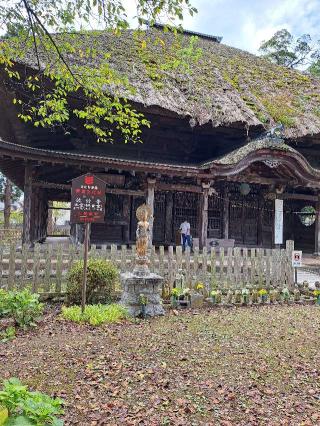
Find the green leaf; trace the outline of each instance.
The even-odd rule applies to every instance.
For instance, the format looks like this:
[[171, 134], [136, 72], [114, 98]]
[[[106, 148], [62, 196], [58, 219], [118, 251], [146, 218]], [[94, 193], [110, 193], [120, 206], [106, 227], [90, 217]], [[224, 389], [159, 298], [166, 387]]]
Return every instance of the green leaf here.
[[0, 406], [0, 426], [3, 426], [7, 420], [8, 418], [8, 409], [5, 407]]
[[33, 422], [25, 416], [19, 416], [15, 417], [11, 417], [5, 422], [4, 426], [34, 426], [36, 423]]

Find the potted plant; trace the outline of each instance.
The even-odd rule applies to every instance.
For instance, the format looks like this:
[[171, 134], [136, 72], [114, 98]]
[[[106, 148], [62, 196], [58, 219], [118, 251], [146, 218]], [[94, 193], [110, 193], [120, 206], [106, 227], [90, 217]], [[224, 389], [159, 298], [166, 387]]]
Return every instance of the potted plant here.
[[216, 290], [212, 290], [210, 294], [211, 298], [211, 300], [212, 304], [216, 304], [217, 302], [217, 292]]
[[263, 288], [264, 289], [260, 289], [258, 292], [259, 296], [260, 296], [261, 300], [262, 303], [266, 303], [268, 294], [267, 290]]
[[272, 288], [271, 290], [270, 288], [269, 295], [270, 303], [274, 304], [275, 302], [276, 304], [276, 291]]
[[282, 289], [282, 293], [283, 301], [286, 303], [288, 303], [290, 299], [290, 293], [288, 288], [286, 287]]
[[220, 290], [216, 290], [216, 304], [221, 304], [222, 302], [222, 292]]
[[180, 289], [174, 287], [173, 289], [172, 287], [171, 294], [171, 303], [173, 307], [177, 307], [178, 305], [178, 299], [181, 292], [180, 293]]
[[204, 291], [205, 287], [203, 283], [201, 282], [197, 282], [195, 286], [195, 294], [194, 292], [191, 296], [191, 305], [196, 308], [199, 308], [203, 306], [204, 298]]
[[242, 301], [244, 305], [247, 305], [249, 302], [249, 295], [250, 293], [248, 288], [243, 288], [242, 291]]
[[232, 290], [228, 290], [226, 300], [227, 300], [227, 304], [230, 305], [232, 304], [233, 298], [233, 292]]
[[251, 298], [252, 304], [257, 304], [258, 302], [258, 292], [256, 288], [253, 288], [251, 295]]
[[297, 289], [295, 289], [293, 295], [295, 303], [296, 302], [300, 302], [300, 299], [301, 295], [299, 290]]
[[316, 298], [316, 304], [319, 305], [320, 305], [320, 289], [315, 289], [313, 293]]
[[187, 307], [190, 303], [191, 296], [190, 289], [188, 288], [184, 288], [186, 289], [183, 289], [181, 294], [178, 297], [178, 302], [180, 306], [182, 306]]
[[148, 302], [148, 299], [146, 295], [142, 294], [140, 294], [139, 297], [139, 301], [141, 309], [141, 314], [142, 318], [146, 319], [146, 306]]
[[235, 304], [241, 304], [242, 292], [240, 290], [236, 290], [235, 292], [235, 296], [234, 298]]

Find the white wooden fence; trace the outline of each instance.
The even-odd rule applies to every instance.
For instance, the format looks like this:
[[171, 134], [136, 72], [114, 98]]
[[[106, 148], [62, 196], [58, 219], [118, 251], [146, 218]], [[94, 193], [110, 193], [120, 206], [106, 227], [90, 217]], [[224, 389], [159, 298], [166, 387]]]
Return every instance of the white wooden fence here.
[[[238, 248], [221, 249], [217, 251], [213, 249], [209, 252], [204, 248], [202, 252], [197, 249], [192, 254], [188, 251], [182, 253], [181, 247], [152, 248], [150, 256], [150, 271], [158, 273], [164, 277], [167, 284], [172, 287], [178, 273], [185, 275], [185, 286], [191, 286], [200, 281], [209, 287], [215, 285], [221, 288], [241, 288], [247, 285], [256, 285], [261, 287], [280, 286], [293, 286], [293, 270], [291, 264], [291, 255], [293, 248], [293, 242], [287, 241], [286, 249]], [[34, 292], [55, 293], [64, 293], [67, 273], [74, 261], [82, 259], [83, 247], [56, 245], [37, 245], [32, 251], [25, 247], [19, 250], [15, 245], [0, 247], [0, 287], [9, 289], [30, 287]], [[133, 270], [135, 262], [135, 247], [117, 246], [113, 245], [109, 247], [103, 246], [99, 249], [92, 245], [89, 256], [102, 258], [110, 260], [116, 264], [121, 272]]]

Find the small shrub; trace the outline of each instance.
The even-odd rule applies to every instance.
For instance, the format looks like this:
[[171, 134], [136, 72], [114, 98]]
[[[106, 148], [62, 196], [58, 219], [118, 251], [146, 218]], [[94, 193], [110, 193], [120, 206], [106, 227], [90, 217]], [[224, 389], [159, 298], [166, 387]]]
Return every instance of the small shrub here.
[[[0, 338], [1, 342], [6, 342], [12, 340], [16, 337], [16, 331], [15, 327], [11, 326], [9, 326], [2, 332], [0, 332]], [[1, 422], [0, 424], [1, 426]]]
[[96, 326], [106, 323], [114, 323], [119, 321], [128, 317], [128, 314], [126, 309], [120, 305], [116, 304], [106, 305], [96, 304], [98, 305], [87, 305], [83, 314], [82, 314], [80, 306], [62, 307], [62, 318], [69, 320], [79, 323], [86, 323], [91, 325]]
[[6, 316], [7, 314], [7, 304], [8, 294], [5, 290], [1, 289], [0, 290], [0, 318]]
[[[119, 273], [117, 268], [111, 262], [100, 259], [89, 259], [88, 263], [87, 278], [87, 288], [86, 299], [89, 304], [99, 303], [100, 302], [107, 303], [111, 301], [115, 291], [115, 287], [119, 279]], [[67, 282], [67, 304], [81, 304], [81, 293], [83, 277], [83, 261], [78, 261], [73, 266], [69, 272]]]
[[2, 391], [0, 391], [0, 405], [8, 410], [9, 418], [4, 424], [10, 426], [25, 426], [29, 425], [44, 426], [42, 425], [62, 426], [63, 422], [56, 417], [63, 413], [62, 407], [63, 401], [58, 398], [52, 398], [45, 394], [38, 392], [32, 392], [16, 378], [11, 378], [11, 379], [4, 381]]
[[29, 290], [24, 290], [22, 291], [11, 291], [7, 293], [6, 306], [5, 311], [6, 315], [13, 318], [16, 325], [24, 328], [28, 326], [34, 326], [36, 322], [39, 318], [43, 312], [43, 305], [39, 301], [39, 295], [31, 293]]

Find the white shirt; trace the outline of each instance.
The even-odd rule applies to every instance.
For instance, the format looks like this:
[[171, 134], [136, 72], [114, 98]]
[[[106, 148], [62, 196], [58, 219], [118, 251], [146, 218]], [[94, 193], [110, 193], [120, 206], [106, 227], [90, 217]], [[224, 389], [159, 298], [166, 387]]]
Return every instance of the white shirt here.
[[185, 222], [183, 222], [180, 226], [181, 233], [186, 235], [190, 235], [190, 222], [189, 224], [186, 220]]

